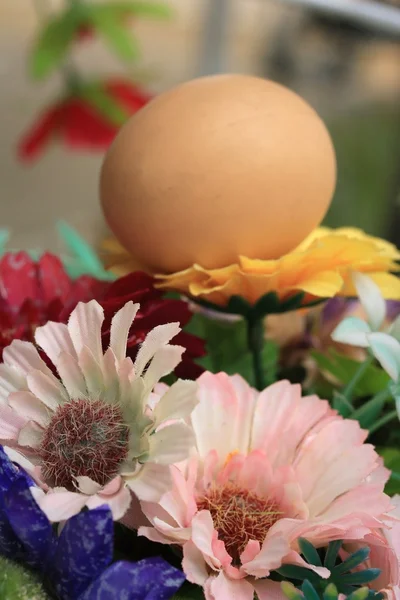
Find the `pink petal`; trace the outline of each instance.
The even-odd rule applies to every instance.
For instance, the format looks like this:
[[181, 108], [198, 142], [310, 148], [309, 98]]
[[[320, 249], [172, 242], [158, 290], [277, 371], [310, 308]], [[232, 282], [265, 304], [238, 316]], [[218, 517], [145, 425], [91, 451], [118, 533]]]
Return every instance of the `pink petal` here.
[[255, 559], [255, 558], [260, 551], [261, 547], [259, 542], [255, 540], [249, 540], [249, 541], [246, 546], [245, 549], [240, 556], [241, 563], [243, 564], [248, 563]]
[[34, 370], [29, 373], [27, 377], [27, 383], [28, 387], [33, 394], [42, 401], [42, 403], [53, 411], [57, 410], [60, 405], [69, 400], [69, 397], [65, 389], [55, 377], [46, 375], [40, 371]]
[[282, 564], [283, 559], [290, 550], [290, 547], [287, 539], [283, 536], [279, 534], [270, 534], [269, 532], [262, 546], [260, 553], [248, 563], [243, 564], [243, 570], [252, 575], [259, 577], [267, 577], [271, 570], [279, 568]]
[[4, 406], [0, 405], [0, 440], [17, 441], [18, 439], [19, 433], [23, 426], [30, 420], [16, 413], [13, 409], [8, 406]]
[[19, 372], [15, 368], [9, 367], [4, 364], [0, 364], [0, 404], [5, 402], [11, 392], [19, 391], [26, 388], [26, 384], [25, 377]]
[[86, 303], [80, 302], [71, 314], [68, 323], [68, 329], [73, 345], [78, 356], [81, 352], [84, 346], [89, 347], [96, 361], [101, 364], [103, 356], [101, 336], [101, 328], [104, 318], [104, 312], [101, 306], [94, 300]]
[[192, 583], [203, 586], [209, 575], [208, 574], [206, 563], [201, 552], [192, 541], [189, 541], [183, 545], [183, 554], [182, 567], [187, 579]]
[[286, 597], [283, 593], [280, 583], [267, 579], [263, 580], [256, 580], [252, 583], [257, 594], [259, 600], [286, 600]]
[[330, 575], [330, 571], [326, 568], [313, 565], [307, 562], [295, 551], [292, 551], [285, 557], [284, 564], [292, 564], [306, 568], [307, 568], [316, 573], [322, 578], [327, 579]]
[[30, 392], [21, 391], [10, 394], [8, 402], [10, 407], [24, 419], [27, 421], [31, 420], [36, 422], [44, 427], [48, 425], [52, 417], [52, 413], [35, 395]]
[[91, 495], [95, 494], [101, 490], [102, 486], [94, 481], [90, 477], [84, 476], [77, 476], [76, 478], [77, 486], [80, 492], [86, 495]]
[[202, 510], [195, 515], [192, 521], [192, 541], [203, 555], [204, 558], [211, 568], [218, 569], [221, 567], [221, 563], [214, 554], [213, 545], [213, 541], [215, 537], [215, 531], [210, 511]]
[[90, 497], [87, 502], [88, 508], [92, 509], [105, 504], [109, 506], [115, 521], [121, 519], [128, 510], [131, 502], [131, 491], [125, 487], [122, 487], [117, 494], [112, 496], [99, 494]]
[[22, 375], [27, 375], [30, 370], [37, 369], [51, 376], [51, 372], [40, 357], [38, 352], [33, 344], [19, 340], [13, 340], [10, 346], [6, 347], [3, 352], [3, 360], [6, 365], [13, 367], [20, 371]]
[[87, 495], [67, 491], [55, 492], [49, 492], [41, 498], [38, 504], [51, 522], [58, 522], [63, 521], [79, 513], [86, 504], [88, 499]]
[[57, 367], [60, 354], [65, 352], [75, 357], [77, 356], [68, 330], [68, 326], [63, 323], [49, 322], [35, 330], [35, 340], [38, 346], [42, 348], [53, 364]]
[[139, 308], [140, 304], [135, 304], [131, 301], [129, 301], [115, 314], [111, 322], [110, 341], [110, 347], [114, 353], [117, 361], [122, 361], [126, 355], [126, 350], [127, 340], [130, 328]]
[[254, 589], [252, 584], [245, 580], [233, 580], [229, 578], [221, 571], [218, 576], [211, 579], [210, 586], [210, 590], [216, 600], [253, 600], [254, 594]]
[[63, 353], [59, 355], [57, 369], [63, 383], [71, 399], [78, 399], [87, 396], [87, 390], [86, 383], [81, 370], [76, 359], [68, 353]]
[[234, 386], [231, 378], [223, 372], [216, 375], [209, 373], [203, 373], [198, 380], [199, 389], [198, 393], [199, 403], [195, 408], [191, 416], [191, 420], [195, 433], [199, 455], [203, 458], [211, 451], [216, 451], [222, 463], [230, 452], [237, 452], [246, 454], [248, 450], [253, 416], [254, 397], [255, 391], [243, 380], [237, 375]]

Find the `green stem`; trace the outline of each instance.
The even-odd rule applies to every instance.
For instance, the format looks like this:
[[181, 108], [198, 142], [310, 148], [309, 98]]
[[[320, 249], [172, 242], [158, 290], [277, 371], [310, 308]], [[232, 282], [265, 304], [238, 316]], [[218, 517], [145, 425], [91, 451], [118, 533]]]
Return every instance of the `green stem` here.
[[359, 408], [353, 412], [350, 416], [350, 418], [360, 420], [376, 405], [384, 404], [388, 399], [392, 397], [392, 395], [389, 389], [385, 388], [376, 394], [367, 402]]
[[261, 392], [266, 386], [263, 367], [262, 354], [264, 343], [264, 323], [263, 319], [251, 318], [252, 317], [246, 319], [247, 323], [247, 331], [248, 347], [252, 355], [254, 379], [255, 387]]
[[398, 414], [396, 410], [393, 410], [374, 423], [369, 429], [369, 433], [370, 435], [377, 430], [392, 420], [396, 418], [398, 418]]
[[375, 357], [370, 356], [362, 363], [356, 372], [353, 377], [346, 386], [342, 392], [342, 394], [346, 399], [350, 401], [354, 390], [357, 385], [361, 380], [368, 369], [373, 362]]

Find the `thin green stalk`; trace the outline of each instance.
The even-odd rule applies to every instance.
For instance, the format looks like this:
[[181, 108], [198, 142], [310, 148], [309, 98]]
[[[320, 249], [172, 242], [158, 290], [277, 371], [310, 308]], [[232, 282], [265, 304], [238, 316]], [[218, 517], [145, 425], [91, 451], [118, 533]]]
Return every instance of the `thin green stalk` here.
[[385, 415], [380, 419], [373, 424], [369, 429], [369, 433], [370, 435], [377, 430], [392, 420], [399, 417], [398, 416], [396, 409]]
[[342, 394], [347, 400], [351, 401], [352, 395], [354, 390], [357, 385], [361, 380], [368, 369], [374, 360], [374, 356], [369, 356], [360, 366], [356, 373], [355, 373], [353, 377], [348, 383], [342, 392]]
[[385, 388], [373, 396], [370, 400], [353, 412], [350, 416], [350, 418], [359, 420], [375, 406], [385, 402], [392, 397], [392, 395], [389, 389]]
[[260, 391], [264, 389], [266, 385], [263, 366], [262, 355], [264, 344], [264, 324], [263, 319], [257, 319], [247, 318], [247, 331], [248, 347], [251, 353], [252, 357], [253, 368], [255, 387]]

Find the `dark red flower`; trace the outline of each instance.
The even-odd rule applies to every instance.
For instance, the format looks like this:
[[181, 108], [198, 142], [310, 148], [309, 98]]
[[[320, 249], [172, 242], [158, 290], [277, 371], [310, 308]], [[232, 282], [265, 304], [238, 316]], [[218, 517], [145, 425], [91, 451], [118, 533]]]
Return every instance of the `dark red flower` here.
[[[80, 300], [86, 302], [94, 298], [103, 306], [105, 314], [103, 333], [104, 348], [108, 347], [111, 319], [117, 310], [130, 300], [140, 303], [140, 309], [130, 330], [127, 354], [134, 358], [141, 343], [151, 329], [158, 325], [170, 322], [179, 322], [182, 328], [189, 322], [192, 314], [186, 302], [178, 300], [166, 298], [164, 293], [154, 288], [152, 277], [142, 272], [132, 273], [111, 283], [103, 282], [86, 275], [72, 281], [65, 271], [61, 261], [56, 256], [46, 253], [36, 263], [26, 252], [6, 253], [0, 260], [0, 360], [4, 348], [11, 343], [14, 338], [33, 342], [35, 329], [49, 320], [67, 322], [69, 315]], [[194, 379], [203, 371], [193, 360], [205, 354], [204, 342], [191, 334], [181, 331], [172, 342], [186, 347], [182, 361], [175, 373], [181, 377]]]
[[[97, 150], [105, 151], [112, 142], [122, 123], [117, 124], [99, 110], [83, 95], [71, 95], [64, 98], [43, 112], [19, 142], [17, 151], [19, 158], [25, 161], [37, 158], [53, 138], [57, 138], [66, 146], [72, 149]], [[141, 108], [150, 100], [151, 96], [126, 80], [110, 80], [99, 85], [99, 90], [109, 98], [127, 118]]]
[[[181, 300], [166, 298], [164, 293], [154, 288], [154, 281], [152, 277], [142, 272], [134, 272], [123, 277], [110, 284], [101, 298], [96, 298], [103, 307], [105, 312], [105, 320], [103, 334], [103, 346], [108, 347], [111, 319], [116, 311], [124, 305], [127, 301], [131, 300], [140, 304], [140, 309], [133, 323], [128, 340], [128, 356], [135, 357], [138, 349], [149, 331], [157, 325], [173, 322], [179, 322], [182, 328], [190, 321], [192, 314], [187, 303]], [[179, 377], [194, 379], [198, 377], [203, 370], [199, 365], [195, 363], [194, 359], [205, 355], [205, 342], [197, 337], [182, 330], [174, 339], [172, 343], [184, 346], [186, 350], [183, 355], [182, 360], [175, 372]]]
[[4, 348], [11, 343], [13, 339], [33, 341], [36, 327], [45, 323], [50, 320], [59, 321], [62, 314], [70, 313], [79, 301], [87, 301], [99, 294], [106, 284], [88, 276], [82, 276], [74, 281], [69, 278], [61, 262], [56, 256], [46, 253], [36, 263], [26, 252], [6, 253], [0, 260], [0, 360]]

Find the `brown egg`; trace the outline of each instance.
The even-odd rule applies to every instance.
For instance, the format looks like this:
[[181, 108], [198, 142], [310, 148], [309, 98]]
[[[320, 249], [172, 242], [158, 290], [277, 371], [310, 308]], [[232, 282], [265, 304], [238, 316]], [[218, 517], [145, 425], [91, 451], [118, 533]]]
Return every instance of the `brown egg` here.
[[184, 269], [196, 262], [207, 268], [217, 268], [237, 262], [239, 255], [263, 259], [279, 257], [296, 247], [321, 221], [329, 206], [335, 186], [336, 166], [333, 146], [325, 125], [313, 109], [295, 93], [273, 82], [246, 75], [222, 75], [202, 78], [187, 82], [158, 96], [132, 118], [119, 132], [104, 161], [101, 177], [101, 200], [106, 218], [115, 235], [139, 263], [154, 272], [167, 273]]

